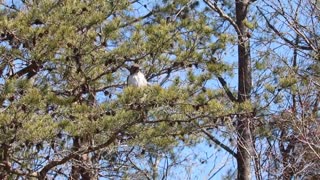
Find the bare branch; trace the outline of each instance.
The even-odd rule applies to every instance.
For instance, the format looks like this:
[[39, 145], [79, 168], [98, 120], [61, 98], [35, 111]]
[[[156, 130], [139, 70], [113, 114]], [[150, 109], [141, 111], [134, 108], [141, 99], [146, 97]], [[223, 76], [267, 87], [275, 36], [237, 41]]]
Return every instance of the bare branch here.
[[263, 17], [266, 21], [267, 24], [269, 28], [273, 30], [276, 34], [277, 35], [283, 40], [287, 43], [291, 45], [292, 47], [296, 47], [303, 50], [312, 50], [314, 49], [310, 46], [307, 46], [295, 45], [295, 42], [292, 41], [283, 36], [282, 33], [277, 30], [270, 22], [262, 11], [258, 6], [257, 8], [258, 10]]
[[37, 177], [36, 173], [28, 173], [21, 171], [22, 170], [12, 168], [12, 166], [9, 162], [5, 161], [4, 161], [0, 163], [0, 167], [2, 167], [8, 172], [11, 174], [13, 174], [21, 176], [33, 177]]
[[229, 16], [218, 6], [216, 2], [212, 2], [209, 0], [203, 0], [211, 9], [217, 12], [220, 16], [221, 17], [227, 20], [234, 28], [239, 36], [241, 36], [242, 35], [240, 30], [238, 26], [234, 20]]
[[118, 130], [104, 143], [94, 147], [88, 147], [84, 149], [80, 150], [76, 152], [74, 152], [66, 156], [60, 160], [58, 161], [52, 161], [45, 166], [39, 173], [39, 177], [40, 179], [44, 179], [47, 173], [53, 168], [57, 166], [65, 163], [72, 159], [81, 154], [83, 154], [95, 151], [106, 147], [110, 145], [116, 138], [120, 131], [121, 130]]

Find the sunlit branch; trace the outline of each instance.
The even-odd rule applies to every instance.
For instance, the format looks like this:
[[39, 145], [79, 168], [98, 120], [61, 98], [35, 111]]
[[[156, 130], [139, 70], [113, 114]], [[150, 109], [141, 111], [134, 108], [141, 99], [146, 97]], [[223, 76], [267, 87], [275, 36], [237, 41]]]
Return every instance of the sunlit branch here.
[[202, 128], [201, 130], [206, 136], [207, 134], [207, 137], [219, 146], [225, 150], [229, 153], [236, 158], [237, 158], [237, 154], [230, 148], [221, 142], [213, 136], [209, 132]]

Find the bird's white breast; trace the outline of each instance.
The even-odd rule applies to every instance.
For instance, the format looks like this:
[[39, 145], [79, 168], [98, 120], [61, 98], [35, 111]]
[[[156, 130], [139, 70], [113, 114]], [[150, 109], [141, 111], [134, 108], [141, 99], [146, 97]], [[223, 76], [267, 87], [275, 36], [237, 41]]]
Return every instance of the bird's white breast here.
[[134, 74], [129, 76], [128, 81], [128, 85], [130, 85], [138, 87], [147, 86], [147, 81], [145, 77], [141, 72], [138, 72]]

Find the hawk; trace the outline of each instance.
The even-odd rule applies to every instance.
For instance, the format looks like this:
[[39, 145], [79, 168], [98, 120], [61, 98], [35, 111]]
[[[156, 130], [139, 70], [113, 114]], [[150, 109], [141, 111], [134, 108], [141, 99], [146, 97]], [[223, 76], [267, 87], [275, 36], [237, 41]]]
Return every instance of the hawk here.
[[140, 70], [140, 68], [138, 64], [135, 64], [133, 65], [129, 68], [130, 74], [127, 79], [127, 82], [128, 86], [132, 86], [139, 87], [147, 86], [148, 84], [146, 79], [144, 75]]

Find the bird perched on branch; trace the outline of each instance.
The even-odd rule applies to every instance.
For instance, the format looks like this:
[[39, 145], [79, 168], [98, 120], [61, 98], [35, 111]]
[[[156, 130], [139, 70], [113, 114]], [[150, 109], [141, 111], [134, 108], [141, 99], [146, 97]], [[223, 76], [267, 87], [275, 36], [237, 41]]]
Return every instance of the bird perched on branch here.
[[128, 70], [130, 71], [130, 75], [128, 76], [127, 81], [128, 86], [132, 86], [139, 87], [147, 86], [148, 84], [146, 79], [144, 75], [140, 70], [140, 66], [137, 64], [135, 64], [131, 66]]

